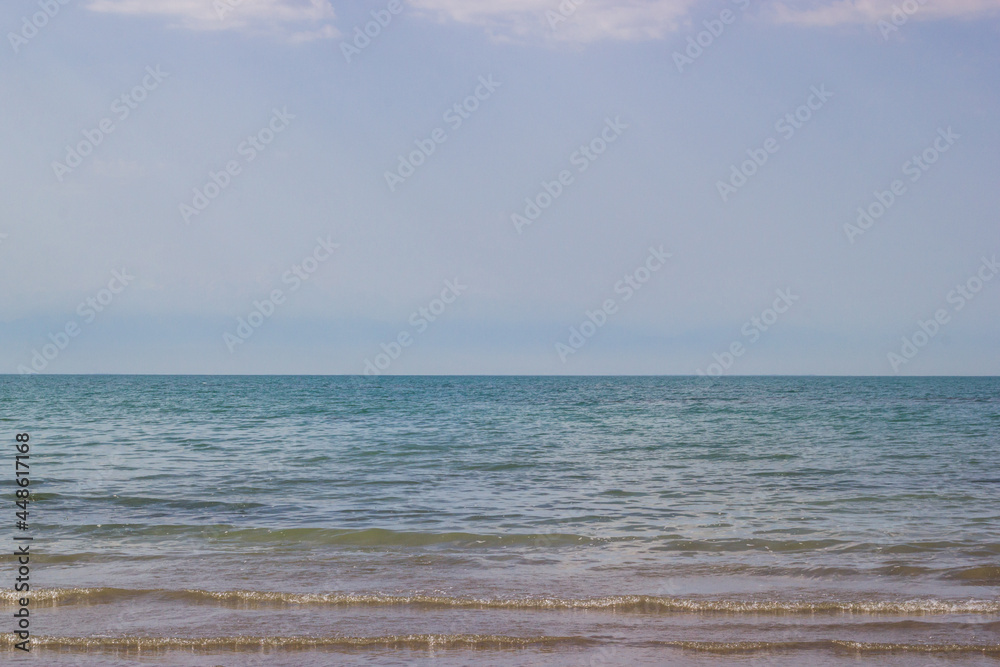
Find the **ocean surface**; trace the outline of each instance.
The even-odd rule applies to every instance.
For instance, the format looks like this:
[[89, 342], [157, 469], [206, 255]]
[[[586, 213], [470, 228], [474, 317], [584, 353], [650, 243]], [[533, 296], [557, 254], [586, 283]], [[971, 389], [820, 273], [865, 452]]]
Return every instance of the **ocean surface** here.
[[0, 662], [47, 665], [620, 665], [857, 665], [1000, 665], [1000, 378], [380, 377], [0, 376], [6, 539], [0, 574], [6, 633], [13, 629], [14, 433], [31, 433], [32, 652], [25, 656], [4, 634]]

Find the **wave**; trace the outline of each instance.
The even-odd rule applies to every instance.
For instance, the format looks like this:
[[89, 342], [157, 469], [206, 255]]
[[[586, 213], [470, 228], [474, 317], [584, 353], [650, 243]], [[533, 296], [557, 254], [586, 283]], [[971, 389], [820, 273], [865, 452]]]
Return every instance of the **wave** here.
[[[935, 579], [967, 585], [997, 585], [1000, 581], [1000, 567], [990, 564], [981, 564], [961, 566], [932, 567], [928, 564], [909, 564], [897, 563], [874, 565], [865, 562], [855, 563], [853, 567], [847, 564], [833, 565], [819, 565], [802, 562], [782, 564], [750, 564], [732, 561], [722, 562], [716, 560], [709, 562], [690, 562], [673, 565], [672, 572], [675, 577], [784, 577], [816, 579], [840, 579], [852, 577], [866, 579], [891, 577], [898, 579]], [[38, 564], [58, 566], [150, 561], [176, 560], [177, 554], [170, 552], [128, 553], [111, 549], [97, 552], [32, 553], [32, 561]], [[476, 565], [476, 552], [470, 549], [470, 553], [449, 553], [436, 556], [443, 567], [460, 563]], [[259, 558], [274, 559], [276, 554], [270, 550], [256, 551], [248, 548], [240, 554], [244, 560]], [[15, 562], [16, 554], [0, 554], [0, 565]], [[565, 541], [579, 539], [575, 536], [564, 534], [559, 537]], [[411, 557], [425, 558], [425, 554], [411, 555]], [[516, 558], [519, 554], [508, 554], [508, 558]]]
[[[608, 538], [595, 538], [565, 533], [536, 533], [480, 534], [456, 531], [439, 533], [382, 529], [285, 528], [279, 529], [238, 527], [231, 525], [201, 525], [179, 524], [156, 525], [136, 524], [73, 525], [70, 530], [74, 535], [99, 537], [105, 535], [151, 538], [193, 538], [250, 545], [286, 545], [295, 547], [333, 545], [368, 547], [396, 546], [417, 547], [452, 544], [466, 548], [483, 548], [523, 546], [544, 548], [606, 542]], [[50, 528], [39, 523], [38, 528]]]
[[[597, 643], [584, 637], [550, 637], [546, 636], [524, 637], [500, 635], [450, 635], [414, 634], [364, 637], [328, 636], [266, 636], [250, 635], [187, 638], [179, 637], [123, 636], [68, 637], [36, 636], [31, 637], [32, 649], [45, 648], [67, 650], [132, 650], [161, 651], [176, 650], [199, 651], [259, 651], [263, 649], [299, 650], [376, 647], [381, 648], [409, 648], [418, 649], [441, 648], [492, 649], [538, 647], [552, 647], [560, 644], [583, 646]], [[20, 640], [12, 633], [0, 634], [0, 649], [13, 650], [14, 644]]]
[[722, 654], [753, 653], [811, 650], [812, 651], [823, 650], [841, 653], [846, 652], [870, 654], [875, 653], [976, 654], [1000, 655], [1000, 644], [954, 644], [869, 643], [843, 640], [821, 640], [813, 641], [769, 642], [765, 641], [730, 642], [668, 641], [658, 643], [658, 645], [680, 648], [692, 651]]
[[[538, 648], [584, 648], [615, 643], [579, 636], [532, 636], [440, 634], [413, 634], [359, 637], [337, 636], [283, 636], [249, 635], [205, 637], [102, 636], [76, 637], [33, 636], [32, 648], [65, 651], [162, 651], [181, 650], [193, 652], [258, 652], [262, 650], [305, 651], [314, 650], [349, 650], [361, 648], [456, 649], [488, 650]], [[682, 641], [661, 641], [647, 643], [652, 646], [715, 654], [763, 653], [799, 651], [821, 651], [862, 654], [896, 653], [1000, 655], [1000, 644], [955, 644], [870, 643], [842, 640], [772, 642], [762, 641], [728, 642]], [[0, 650], [12, 651], [19, 640], [13, 633], [5, 633], [0, 636]]]
[[[1000, 553], [1000, 542], [990, 541], [953, 540], [890, 542], [855, 541], [829, 538], [815, 539], [764, 537], [757, 535], [711, 539], [691, 539], [677, 534], [621, 535], [592, 536], [563, 532], [477, 533], [458, 530], [440, 532], [395, 530], [380, 528], [354, 529], [320, 527], [282, 528], [253, 527], [228, 524], [184, 524], [104, 523], [67, 526], [37, 524], [36, 528], [102, 542], [112, 538], [116, 540], [178, 540], [213, 543], [221, 546], [238, 545], [251, 550], [292, 547], [297, 549], [332, 547], [398, 547], [407, 548], [440, 547], [472, 552], [494, 548], [555, 549], [565, 547], [594, 546], [609, 547], [622, 546], [659, 552], [690, 552], [716, 554], [734, 554], [750, 553], [783, 554], [820, 553], [837, 555], [854, 554], [898, 555], [903, 556], [956, 552], [971, 556], [995, 559]], [[9, 560], [9, 555], [0, 554], [0, 561]]]
[[[654, 552], [718, 554], [736, 556], [744, 553], [775, 554], [826, 554], [836, 557], [851, 554], [897, 555], [921, 557], [942, 552], [959, 553], [966, 557], [994, 559], [1000, 554], [1000, 542], [948, 541], [921, 541], [894, 543], [860, 542], [835, 539], [765, 539], [758, 536], [707, 540], [687, 539], [675, 534], [595, 536], [556, 532], [497, 533], [402, 531], [381, 528], [349, 529], [319, 527], [274, 529], [262, 527], [243, 527], [227, 524], [94, 524], [60, 527], [38, 524], [38, 528], [50, 531], [66, 531], [71, 538], [82, 538], [103, 543], [113, 539], [124, 546], [131, 542], [169, 541], [209, 545], [229, 549], [242, 549], [248, 557], [267, 551], [337, 548], [383, 548], [408, 549], [437, 548], [455, 553], [473, 554], [498, 548], [554, 551], [558, 549], [580, 547], [625, 548], [637, 553], [646, 550]], [[979, 569], [968, 580], [996, 581], [997, 570]], [[943, 573], [948, 578], [965, 578], [960, 571]], [[13, 561], [11, 554], [0, 554], [0, 563]], [[908, 575], [904, 568], [885, 572], [894, 575]], [[981, 568], [994, 562], [975, 566]]]
[[[588, 598], [527, 597], [517, 598], [458, 597], [422, 594], [404, 595], [388, 595], [377, 593], [299, 593], [238, 590], [220, 591], [198, 590], [126, 589], [100, 587], [92, 588], [42, 589], [31, 592], [32, 601], [39, 605], [62, 606], [113, 603], [143, 598], [192, 604], [213, 604], [232, 607], [255, 607], [313, 605], [318, 606], [405, 606], [441, 608], [556, 611], [565, 610], [599, 610], [639, 613], [703, 613], [791, 615], [814, 614], [855, 614], [897, 616], [963, 614], [1000, 614], [1000, 601], [968, 599], [963, 600], [919, 599], [890, 601], [884, 600], [790, 600], [683, 598], [640, 595], [625, 595]], [[0, 604], [12, 606], [22, 594], [3, 589], [0, 593]]]
[[1000, 583], [1000, 566], [978, 566], [974, 567], [957, 569], [950, 570], [947, 576], [952, 579], [970, 582], [979, 582], [991, 584], [995, 584]]

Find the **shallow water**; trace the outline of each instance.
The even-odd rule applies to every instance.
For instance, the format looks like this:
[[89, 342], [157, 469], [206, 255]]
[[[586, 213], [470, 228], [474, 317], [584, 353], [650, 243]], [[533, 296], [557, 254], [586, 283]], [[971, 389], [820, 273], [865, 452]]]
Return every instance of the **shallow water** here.
[[991, 378], [606, 378], [3, 376], [0, 383], [5, 431], [32, 433], [33, 632], [39, 636], [29, 659], [48, 664], [324, 665], [351, 662], [378, 664], [799, 664], [936, 664], [996, 664], [1000, 656], [1000, 469], [1000, 380]]

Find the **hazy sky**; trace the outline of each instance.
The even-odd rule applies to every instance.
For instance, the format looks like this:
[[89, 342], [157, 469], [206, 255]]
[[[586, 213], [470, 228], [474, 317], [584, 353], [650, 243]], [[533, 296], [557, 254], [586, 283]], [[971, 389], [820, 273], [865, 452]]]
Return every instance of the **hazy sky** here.
[[3, 196], [0, 241], [0, 373], [351, 373], [696, 374], [1000, 374], [1000, 278], [995, 280], [1000, 202], [1000, 0], [784, 0], [585, 0], [436, 0], [336, 3], [321, 0], [13, 0], [0, 6], [0, 174]]

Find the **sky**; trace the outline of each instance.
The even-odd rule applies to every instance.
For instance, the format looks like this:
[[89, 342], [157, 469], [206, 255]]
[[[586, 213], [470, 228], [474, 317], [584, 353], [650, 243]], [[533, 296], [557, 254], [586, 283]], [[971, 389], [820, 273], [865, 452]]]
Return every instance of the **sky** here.
[[326, 0], [13, 0], [0, 6], [0, 194], [0, 373], [385, 374], [1000, 375], [999, 213], [1000, 0], [632, 0], [430, 0], [333, 3]]

